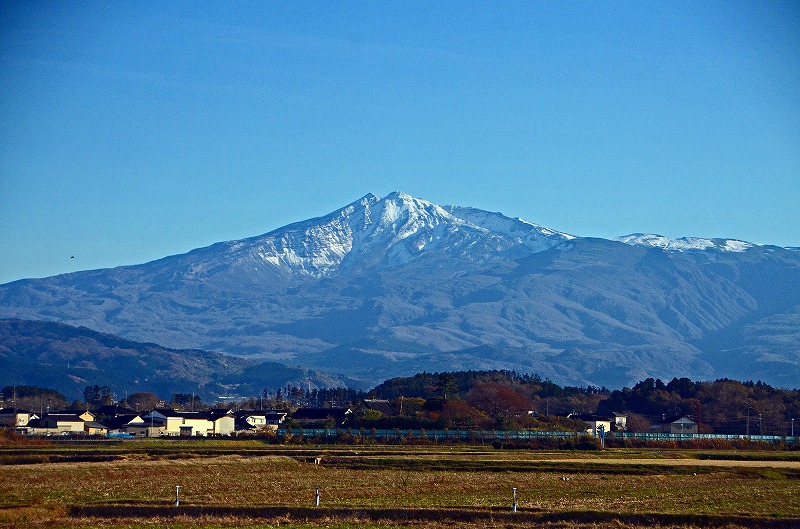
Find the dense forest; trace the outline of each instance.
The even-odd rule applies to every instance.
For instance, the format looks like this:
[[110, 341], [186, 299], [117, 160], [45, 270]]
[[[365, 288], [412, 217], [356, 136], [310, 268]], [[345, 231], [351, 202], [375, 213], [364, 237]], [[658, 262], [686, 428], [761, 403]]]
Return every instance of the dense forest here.
[[[302, 406], [321, 407], [350, 407], [357, 410], [353, 426], [393, 428], [495, 428], [504, 429], [527, 428], [543, 429], [574, 428], [578, 425], [565, 418], [570, 413], [627, 413], [629, 431], [647, 431], [650, 426], [666, 417], [687, 415], [697, 420], [703, 433], [790, 435], [794, 418], [800, 432], [800, 390], [777, 389], [761, 382], [742, 382], [726, 379], [701, 382], [675, 378], [666, 383], [658, 379], [648, 378], [632, 387], [612, 391], [606, 388], [560, 386], [538, 376], [507, 371], [463, 371], [439, 373], [420, 373], [410, 377], [389, 379], [368, 392], [344, 388], [305, 388], [297, 386], [264, 389], [261, 396], [224, 404], [233, 407], [255, 409], [295, 409]], [[3, 405], [15, 404], [36, 411], [68, 407], [63, 395], [52, 390], [26, 386], [9, 387], [0, 390]], [[198, 409], [223, 403], [204, 403], [196, 395], [177, 393], [164, 400], [151, 393], [139, 392], [122, 399], [121, 404], [137, 410], [160, 405], [170, 405], [179, 409]], [[84, 392], [84, 402], [71, 402], [70, 407], [108, 404], [113, 397], [108, 387], [88, 386]]]

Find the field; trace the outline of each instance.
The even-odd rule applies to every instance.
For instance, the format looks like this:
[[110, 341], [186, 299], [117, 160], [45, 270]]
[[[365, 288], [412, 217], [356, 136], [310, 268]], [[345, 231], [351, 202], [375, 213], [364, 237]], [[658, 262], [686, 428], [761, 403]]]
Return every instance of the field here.
[[[168, 441], [146, 440], [100, 445], [9, 447], [0, 449], [0, 527], [254, 527], [350, 528], [355, 527], [550, 527], [554, 528], [629, 527], [683, 528], [698, 527], [800, 527], [800, 452], [768, 452], [661, 450], [552, 451], [496, 450], [488, 447], [376, 446], [276, 446], [253, 441]], [[512, 512], [513, 488], [517, 489], [517, 512]], [[315, 489], [320, 488], [320, 506], [315, 507]], [[175, 506], [176, 488], [180, 486], [180, 506]]]

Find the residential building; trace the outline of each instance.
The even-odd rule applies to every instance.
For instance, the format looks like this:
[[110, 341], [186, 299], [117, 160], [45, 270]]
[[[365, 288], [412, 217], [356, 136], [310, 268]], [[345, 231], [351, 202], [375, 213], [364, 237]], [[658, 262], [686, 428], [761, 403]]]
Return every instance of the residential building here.
[[55, 413], [51, 414], [45, 414], [42, 418], [30, 420], [27, 426], [27, 433], [49, 435], [74, 434], [81, 434], [85, 433], [85, 421], [75, 414], [70, 414]]
[[[235, 430], [235, 417], [226, 410], [213, 410], [209, 412], [194, 412], [178, 411], [167, 408], [157, 408], [142, 416], [144, 422], [152, 421], [161, 423], [159, 435], [174, 436], [194, 436], [227, 435]], [[131, 431], [130, 424], [127, 431]]]
[[650, 429], [664, 433], [679, 434], [698, 434], [698, 426], [696, 421], [695, 421], [689, 416], [683, 416], [663, 417], [661, 422], [651, 427]]
[[0, 427], [6, 426], [9, 427], [21, 427], [26, 426], [31, 419], [37, 419], [39, 418], [35, 413], [21, 409], [17, 409], [9, 407], [0, 409]]
[[613, 416], [590, 414], [576, 414], [574, 413], [567, 415], [567, 418], [579, 420], [583, 421], [587, 426], [586, 430], [587, 435], [598, 437], [600, 435], [601, 431], [605, 433], [612, 431], [612, 424], [616, 424]]
[[84, 433], [91, 435], [105, 436], [108, 432], [108, 427], [98, 422], [94, 421], [84, 421]]

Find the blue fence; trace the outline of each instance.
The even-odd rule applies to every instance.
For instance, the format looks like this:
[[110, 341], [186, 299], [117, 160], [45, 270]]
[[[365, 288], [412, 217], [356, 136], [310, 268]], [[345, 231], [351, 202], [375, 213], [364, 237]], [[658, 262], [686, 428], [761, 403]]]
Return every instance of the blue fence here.
[[[566, 439], [578, 439], [587, 437], [586, 433], [569, 431], [499, 430], [458, 430], [390, 429], [370, 429], [364, 428], [342, 429], [291, 429], [281, 428], [276, 431], [278, 438], [284, 439], [290, 436], [304, 438], [320, 439], [326, 441], [334, 440], [343, 435], [349, 435], [377, 441], [419, 440], [438, 441], [453, 441], [473, 443], [491, 443], [497, 441], [524, 441], [549, 438]], [[704, 439], [737, 440], [748, 440], [758, 442], [796, 444], [800, 443], [800, 437], [782, 436], [705, 434], [608, 432], [604, 435], [606, 439], [624, 439], [648, 441], [683, 441]]]

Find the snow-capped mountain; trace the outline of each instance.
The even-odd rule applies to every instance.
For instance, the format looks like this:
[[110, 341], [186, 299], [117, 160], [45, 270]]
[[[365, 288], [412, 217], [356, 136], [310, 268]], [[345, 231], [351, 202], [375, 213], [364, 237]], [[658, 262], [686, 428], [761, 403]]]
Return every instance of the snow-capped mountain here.
[[620, 386], [651, 376], [668, 377], [761, 379], [775, 384], [795, 386], [800, 378], [800, 252], [724, 239], [675, 239], [639, 234], [612, 240], [572, 236], [519, 219], [468, 207], [436, 205], [398, 192], [382, 198], [370, 194], [325, 216], [292, 224], [256, 237], [221, 243], [140, 265], [76, 273], [0, 285], [0, 317], [51, 320], [175, 348], [196, 348], [280, 362], [361, 378], [368, 386], [389, 377], [424, 371], [501, 368], [536, 373], [560, 383]]
[[[326, 216], [293, 224], [258, 237], [226, 243], [229, 263], [246, 263], [251, 266], [267, 266], [286, 273], [306, 275], [313, 277], [328, 277], [347, 272], [362, 271], [375, 266], [388, 267], [403, 266], [433, 253], [443, 254], [479, 263], [502, 257], [516, 257], [551, 248], [574, 237], [518, 219], [511, 219], [500, 214], [453, 206], [442, 207], [398, 192], [394, 192], [383, 198], [370, 194]], [[202, 268], [194, 267], [193, 272], [200, 272]]]
[[613, 239], [631, 245], [647, 246], [672, 251], [684, 252], [685, 251], [704, 251], [711, 250], [727, 252], [741, 252], [758, 245], [734, 239], [722, 239], [718, 238], [712, 239], [706, 238], [686, 237], [674, 239], [655, 234], [645, 234], [638, 233], [620, 237]]

